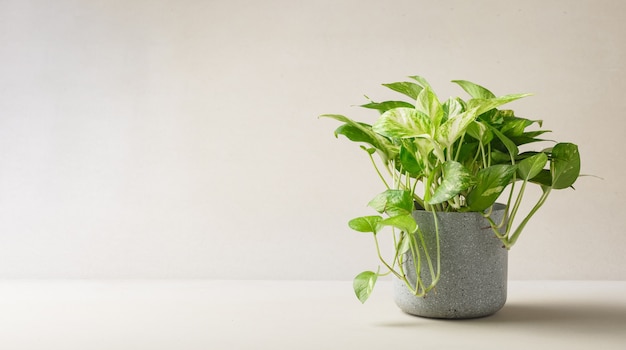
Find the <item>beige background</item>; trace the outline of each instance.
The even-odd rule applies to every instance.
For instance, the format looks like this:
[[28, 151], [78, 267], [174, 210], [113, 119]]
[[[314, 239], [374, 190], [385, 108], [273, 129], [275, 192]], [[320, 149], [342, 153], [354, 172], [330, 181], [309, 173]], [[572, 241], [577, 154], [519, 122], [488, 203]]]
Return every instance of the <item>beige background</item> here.
[[343, 113], [359, 119], [374, 118], [375, 113], [353, 107], [364, 102], [364, 93], [376, 100], [390, 95], [380, 84], [417, 74], [428, 78], [443, 98], [463, 92], [448, 81], [461, 78], [485, 85], [497, 94], [532, 92], [536, 95], [513, 104], [519, 115], [543, 120], [555, 139], [579, 143], [585, 172], [604, 178], [581, 178], [574, 191], [557, 191], [529, 226], [510, 256], [511, 279], [626, 279], [623, 148], [626, 101], [626, 1], [339, 1], [335, 0], [199, 1], [159, 1], [0, 0], [0, 278], [102, 278], [351, 279], [356, 273], [376, 266], [371, 239], [350, 231], [345, 223], [352, 217], [370, 213], [364, 204], [382, 189], [363, 152], [350, 142], [332, 137], [336, 122], [316, 119], [321, 113]]

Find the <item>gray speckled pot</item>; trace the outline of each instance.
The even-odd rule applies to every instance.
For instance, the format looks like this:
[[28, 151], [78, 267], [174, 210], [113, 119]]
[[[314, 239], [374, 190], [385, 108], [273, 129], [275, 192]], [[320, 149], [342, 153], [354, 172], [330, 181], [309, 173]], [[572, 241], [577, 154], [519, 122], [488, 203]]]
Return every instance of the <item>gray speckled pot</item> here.
[[[441, 276], [437, 286], [424, 297], [415, 297], [399, 279], [395, 278], [393, 288], [395, 301], [402, 311], [414, 315], [433, 318], [470, 318], [481, 317], [493, 314], [504, 306], [507, 293], [507, 264], [508, 252], [493, 232], [489, 224], [480, 213], [442, 213], [437, 213], [441, 248]], [[431, 212], [416, 211], [412, 214], [426, 237], [431, 255], [435, 260], [435, 236], [433, 216]], [[491, 216], [495, 222], [500, 222], [504, 214], [504, 206], [497, 203]], [[410, 260], [405, 266], [410, 282], [415, 285], [415, 271]], [[422, 278], [426, 283], [430, 283], [430, 275], [422, 263], [423, 269]]]

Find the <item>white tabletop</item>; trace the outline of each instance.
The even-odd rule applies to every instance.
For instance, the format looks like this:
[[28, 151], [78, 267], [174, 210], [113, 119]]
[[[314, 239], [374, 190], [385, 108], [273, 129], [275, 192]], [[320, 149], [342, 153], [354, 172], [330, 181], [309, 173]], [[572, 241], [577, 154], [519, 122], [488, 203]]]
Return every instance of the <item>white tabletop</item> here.
[[404, 349], [537, 349], [626, 349], [626, 282], [584, 282], [562, 281], [510, 282], [508, 304], [494, 316], [479, 319], [458, 321], [431, 320], [407, 315], [398, 310], [391, 299], [390, 282], [382, 281], [365, 305], [361, 305], [352, 294], [351, 282], [271, 281], [208, 281], [200, 280], [168, 281], [120, 280], [38, 281], [0, 280], [0, 348], [9, 350], [30, 349], [94, 350], [152, 349], [385, 349], [400, 347]]

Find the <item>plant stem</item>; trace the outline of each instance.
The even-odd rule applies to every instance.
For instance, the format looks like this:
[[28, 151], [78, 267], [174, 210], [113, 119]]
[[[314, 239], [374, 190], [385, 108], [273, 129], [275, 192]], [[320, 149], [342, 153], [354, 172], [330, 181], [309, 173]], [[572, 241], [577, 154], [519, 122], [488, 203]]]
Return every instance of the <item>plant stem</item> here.
[[433, 212], [434, 223], [435, 227], [436, 237], [437, 262], [437, 269], [436, 276], [432, 281], [431, 286], [433, 287], [436, 285], [440, 278], [441, 266], [441, 261], [440, 242], [439, 231], [438, 220], [435, 212]]
[[520, 224], [513, 234], [510, 238], [510, 246], [513, 246], [519, 237], [524, 228], [533, 215], [538, 211], [545, 202], [551, 190], [551, 187], [546, 187], [541, 197], [537, 203], [532, 209], [529, 213]]
[[509, 235], [510, 231], [512, 227], [517, 213], [523, 197], [527, 183], [527, 180], [523, 180], [523, 182], [521, 188], [518, 193], [517, 197], [512, 210], [510, 214], [509, 220], [509, 224], [506, 231], [506, 235]]
[[403, 279], [403, 276], [402, 276], [389, 265], [381, 255], [379, 243], [376, 235], [374, 233], [374, 239], [376, 247], [377, 254], [379, 259], [389, 270], [391, 272], [397, 277], [401, 279]]
[[423, 236], [423, 232], [420, 230], [418, 230], [418, 234], [424, 251], [424, 253], [431, 276], [431, 285], [433, 284], [432, 282], [434, 281], [435, 273], [430, 255], [428, 252], [428, 248], [425, 241]]
[[[506, 221], [510, 216], [509, 210], [511, 207], [510, 208], [512, 198], [514, 194], [515, 185], [516, 181], [516, 174], [514, 174], [511, 183], [511, 187], [506, 206], [506, 212], [502, 219], [501, 223], [496, 227], [500, 228], [503, 226]], [[507, 232], [508, 234], [508, 229]]]
[[484, 148], [484, 147], [481, 142], [479, 146], [480, 149], [483, 163], [483, 168], [489, 167], [488, 166], [488, 165]]
[[384, 184], [387, 189], [390, 189], [390, 187], [382, 175], [374, 159], [370, 153], [368, 153], [370, 159], [376, 172]]
[[455, 156], [454, 160], [457, 161], [460, 154], [461, 149], [464, 141], [465, 133], [463, 133], [458, 144], [458, 147]]
[[[410, 291], [416, 296], [421, 296], [420, 292], [419, 292], [421, 284], [423, 289], [423, 284], [421, 280], [421, 256], [419, 251], [419, 247], [413, 235], [411, 238], [411, 243], [410, 248], [412, 256], [413, 263], [413, 267], [415, 271], [415, 287]], [[408, 279], [405, 279], [406, 283], [410, 286]]]

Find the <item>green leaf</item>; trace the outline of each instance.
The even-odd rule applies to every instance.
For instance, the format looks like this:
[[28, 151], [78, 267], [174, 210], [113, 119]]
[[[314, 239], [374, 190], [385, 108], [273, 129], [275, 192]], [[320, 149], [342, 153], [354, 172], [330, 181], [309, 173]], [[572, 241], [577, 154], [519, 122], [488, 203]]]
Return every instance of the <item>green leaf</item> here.
[[353, 138], [359, 142], [366, 142], [380, 151], [384, 161], [387, 159], [393, 159], [397, 155], [397, 151], [389, 141], [372, 130], [372, 128], [368, 124], [356, 122], [342, 115], [332, 114], [326, 114], [319, 117], [324, 118], [330, 118], [344, 123], [349, 126], [343, 128], [339, 127], [335, 132], [335, 136], [342, 134], [350, 139]]
[[472, 189], [467, 198], [467, 203], [470, 211], [480, 212], [492, 206], [505, 188], [511, 181], [516, 171], [516, 166], [504, 164], [495, 165], [479, 170], [476, 176], [476, 181], [477, 185]]
[[458, 154], [457, 161], [458, 161], [466, 166], [476, 166], [474, 161], [474, 157], [478, 151], [479, 143], [477, 142], [467, 142], [470, 140], [466, 140], [461, 146], [460, 150]]
[[452, 82], [457, 84], [463, 88], [468, 94], [474, 98], [488, 99], [495, 98], [495, 96], [492, 92], [485, 88], [477, 84], [468, 81], [462, 80], [453, 80]]
[[406, 233], [402, 234], [400, 239], [397, 245], [396, 246], [396, 254], [399, 255], [403, 254], [407, 252], [408, 252], [411, 247], [411, 233]]
[[550, 170], [546, 169], [542, 169], [536, 176], [530, 179], [530, 182], [533, 183], [540, 185], [543, 187], [549, 187], [549, 189], [552, 185], [552, 179]]
[[403, 215], [412, 213], [414, 206], [412, 192], [408, 191], [389, 189], [384, 192], [379, 194], [367, 204], [380, 213], [386, 213], [390, 216]]
[[477, 117], [476, 108], [473, 108], [446, 120], [436, 131], [436, 140], [445, 147], [449, 147], [465, 132], [468, 127]]
[[417, 230], [417, 225], [412, 215], [408, 214], [404, 214], [402, 215], [398, 215], [390, 217], [380, 221], [379, 225], [384, 226], [391, 226], [399, 229], [404, 232], [413, 233]]
[[550, 167], [552, 178], [552, 188], [557, 189], [561, 189], [569, 187], [576, 181], [580, 174], [580, 157], [577, 145], [570, 143], [559, 143], [553, 147], [552, 152], [551, 167]]
[[376, 149], [371, 147], [369, 148], [362, 145], [359, 147], [364, 150], [366, 152], [371, 155], [375, 153], [376, 153]]
[[517, 137], [522, 135], [527, 127], [533, 124], [534, 122], [530, 120], [524, 118], [512, 117], [504, 118], [502, 126], [500, 127], [500, 131], [504, 134], [511, 138], [512, 137]]
[[384, 219], [380, 216], [364, 216], [362, 217], [358, 217], [351, 220], [348, 222], [349, 227], [356, 231], [369, 233], [370, 232], [376, 234], [378, 231], [379, 223]]
[[416, 81], [418, 84], [419, 85], [424, 88], [431, 88], [431, 86], [425, 78], [415, 75], [417, 76], [410, 76], [408, 77]]
[[516, 165], [518, 166], [517, 170], [519, 177], [523, 180], [529, 180], [533, 178], [539, 174], [543, 169], [547, 163], [548, 159], [547, 155], [545, 153], [541, 152], [527, 158], [521, 161]]
[[514, 136], [510, 137], [511, 141], [512, 141], [517, 145], [522, 145], [531, 143], [536, 142], [547, 141], [544, 139], [540, 139], [535, 137], [542, 135], [542, 134], [552, 132], [549, 130], [537, 130], [539, 131], [535, 131], [525, 132], [519, 136]]
[[431, 121], [427, 115], [414, 109], [400, 107], [390, 110], [384, 113], [376, 122], [372, 127], [373, 131], [387, 137], [394, 138], [405, 138], [424, 137], [429, 138], [432, 134]]
[[364, 142], [372, 145], [377, 142], [376, 138], [371, 135], [374, 133], [368, 133], [363, 129], [370, 129], [371, 131], [371, 126], [361, 123], [362, 127], [358, 127], [354, 125], [350, 124], [343, 124], [336, 129], [334, 133], [335, 136], [338, 137], [338, 135], [343, 135], [353, 142]]
[[354, 278], [353, 283], [353, 288], [358, 299], [363, 303], [367, 300], [372, 292], [377, 280], [377, 273], [370, 271], [366, 271], [359, 274]]
[[429, 117], [432, 122], [432, 125], [438, 126], [440, 124], [443, 117], [443, 110], [441, 105], [437, 97], [431, 89], [428, 87], [422, 90], [418, 96], [416, 102], [415, 109], [423, 113]]
[[452, 198], [470, 187], [472, 183], [472, 176], [468, 170], [461, 164], [455, 161], [446, 161], [443, 165], [442, 169], [443, 173], [443, 181], [435, 191], [428, 203], [432, 205], [441, 203]]
[[456, 116], [464, 112], [465, 108], [464, 103], [460, 98], [451, 98], [442, 104], [443, 115], [442, 122], [448, 119]]
[[500, 106], [511, 102], [531, 95], [532, 94], [515, 94], [507, 95], [499, 97], [487, 99], [481, 98], [473, 98], [468, 101], [468, 108], [478, 108], [477, 114], [479, 115], [491, 110]]
[[386, 101], [378, 103], [376, 102], [372, 102], [359, 106], [365, 108], [378, 110], [381, 114], [391, 109], [401, 107], [410, 108], [414, 108], [414, 106], [410, 103], [402, 101]]
[[421, 175], [423, 172], [425, 167], [422, 161], [416, 157], [416, 153], [408, 148], [403, 144], [400, 149], [399, 157], [402, 168], [412, 176], [415, 177]]
[[419, 94], [423, 88], [419, 85], [411, 82], [396, 82], [392, 83], [382, 84], [382, 85], [390, 89], [403, 94], [409, 97], [414, 100], [416, 100]]
[[506, 136], [499, 131], [495, 127], [488, 125], [491, 130], [501, 142], [502, 142], [509, 153], [511, 159], [513, 159], [519, 154], [519, 150], [516, 144]]
[[479, 120], [475, 120], [468, 126], [467, 130], [467, 134], [476, 139], [480, 141], [485, 145], [489, 143], [493, 138], [493, 134], [487, 126]]
[[503, 122], [504, 118], [502, 113], [503, 111], [495, 109], [490, 110], [490, 111], [480, 114], [478, 118], [479, 120], [483, 121], [488, 124], [494, 126], [500, 126]]
[[511, 157], [508, 153], [502, 152], [496, 149], [492, 149], [490, 153], [491, 159], [493, 165], [498, 164], [511, 164]]

